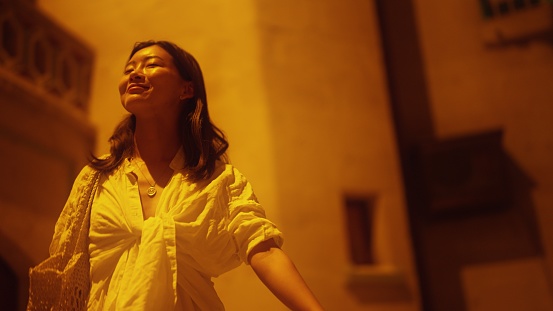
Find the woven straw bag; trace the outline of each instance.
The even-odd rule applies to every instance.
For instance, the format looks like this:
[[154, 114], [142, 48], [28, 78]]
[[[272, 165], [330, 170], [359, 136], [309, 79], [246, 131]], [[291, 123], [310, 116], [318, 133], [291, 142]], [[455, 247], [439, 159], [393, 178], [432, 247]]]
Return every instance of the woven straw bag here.
[[59, 311], [70, 310], [74, 311], [81, 310], [86, 310], [88, 297], [90, 289], [90, 267], [88, 249], [88, 236], [90, 221], [90, 212], [93, 200], [97, 188], [100, 172], [91, 169], [83, 178], [82, 189], [80, 189], [78, 201], [73, 210], [69, 210], [69, 222], [67, 237], [57, 252], [30, 270], [29, 274], [30, 280], [28, 311], [51, 310]]

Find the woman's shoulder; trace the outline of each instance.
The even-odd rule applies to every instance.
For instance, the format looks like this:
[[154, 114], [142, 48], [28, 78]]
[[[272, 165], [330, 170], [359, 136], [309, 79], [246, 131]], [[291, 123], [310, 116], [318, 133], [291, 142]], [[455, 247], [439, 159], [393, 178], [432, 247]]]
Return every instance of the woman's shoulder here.
[[217, 176], [219, 177], [236, 179], [236, 178], [240, 179], [245, 178], [244, 176], [237, 167], [230, 163], [218, 162], [213, 176]]
[[97, 172], [98, 171], [89, 164], [88, 164], [81, 168], [81, 169], [79, 173], [78, 174], [76, 179], [79, 180], [85, 179], [91, 175]]
[[229, 163], [221, 162], [217, 162], [213, 173], [209, 179], [205, 180], [206, 184], [215, 185], [230, 185], [234, 184], [238, 182], [244, 182], [245, 178], [239, 170], [233, 165]]
[[[77, 173], [76, 181], [82, 181], [86, 180], [94, 174], [99, 173], [99, 171], [90, 164], [92, 163], [88, 163], [82, 167], [78, 174]], [[110, 156], [110, 154], [104, 154], [97, 158], [103, 160]]]

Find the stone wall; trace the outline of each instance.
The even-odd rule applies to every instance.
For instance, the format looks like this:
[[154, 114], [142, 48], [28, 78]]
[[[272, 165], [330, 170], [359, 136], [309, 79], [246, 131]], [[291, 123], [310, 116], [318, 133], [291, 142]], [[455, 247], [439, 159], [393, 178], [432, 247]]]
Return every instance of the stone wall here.
[[[38, 11], [31, 2], [0, 1], [0, 197], [0, 255], [18, 278], [17, 308], [22, 311], [26, 304], [28, 284], [28, 268], [48, 257], [48, 246], [52, 236], [54, 224], [69, 193], [73, 180], [94, 148], [95, 131], [87, 116], [91, 73], [94, 55], [91, 49]], [[15, 299], [3, 295], [1, 299]]]

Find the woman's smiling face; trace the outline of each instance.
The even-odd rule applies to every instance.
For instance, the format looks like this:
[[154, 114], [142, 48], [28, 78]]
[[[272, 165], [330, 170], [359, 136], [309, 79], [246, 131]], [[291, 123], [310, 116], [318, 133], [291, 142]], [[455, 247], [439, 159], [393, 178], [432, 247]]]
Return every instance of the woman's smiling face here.
[[152, 116], [158, 114], [175, 113], [177, 115], [181, 108], [181, 104], [182, 100], [193, 96], [193, 92], [191, 82], [183, 80], [174, 64], [172, 56], [160, 46], [152, 45], [136, 52], [130, 59], [125, 67], [124, 74], [119, 85], [119, 90], [123, 107], [128, 111], [138, 116], [146, 114]]

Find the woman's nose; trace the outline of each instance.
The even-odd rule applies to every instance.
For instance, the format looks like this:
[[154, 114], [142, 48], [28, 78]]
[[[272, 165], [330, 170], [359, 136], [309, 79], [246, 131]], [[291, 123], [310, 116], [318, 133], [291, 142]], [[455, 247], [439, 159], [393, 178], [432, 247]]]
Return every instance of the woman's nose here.
[[131, 73], [130, 78], [131, 81], [142, 81], [144, 78], [143, 74], [135, 70]]

